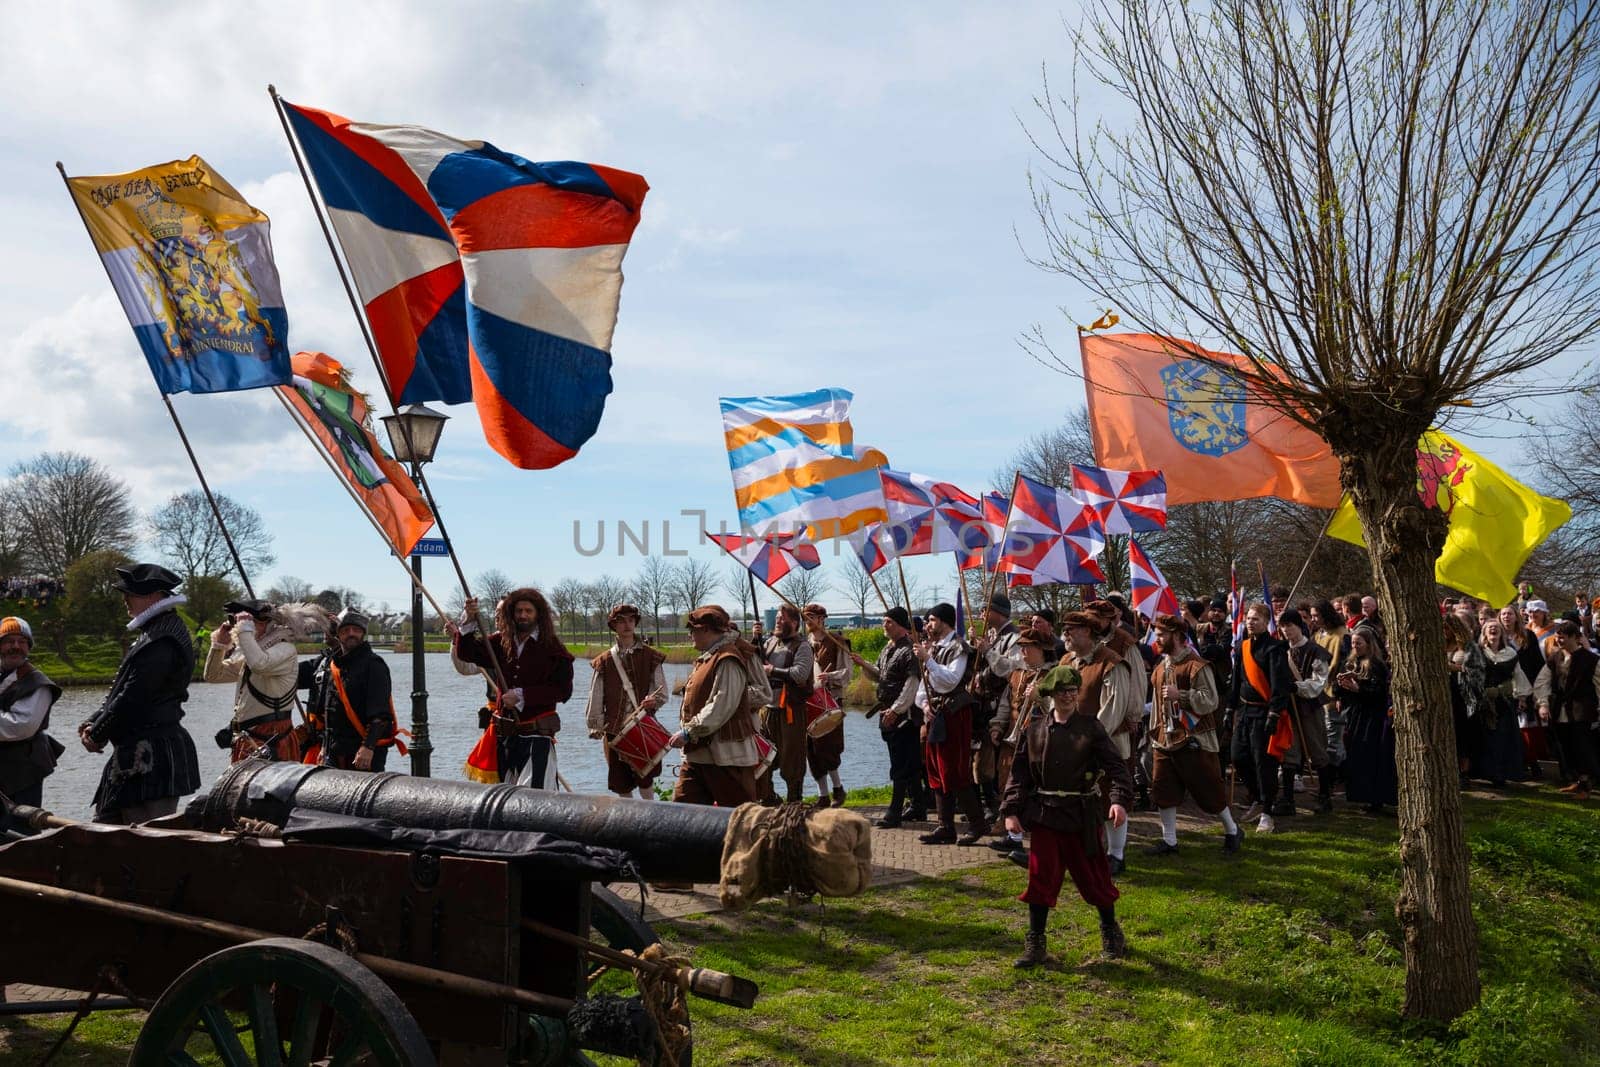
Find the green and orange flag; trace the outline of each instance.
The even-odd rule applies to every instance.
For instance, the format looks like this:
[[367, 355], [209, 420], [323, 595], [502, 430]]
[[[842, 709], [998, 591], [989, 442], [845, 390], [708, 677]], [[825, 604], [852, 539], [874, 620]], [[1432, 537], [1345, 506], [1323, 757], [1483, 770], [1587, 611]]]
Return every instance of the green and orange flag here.
[[386, 454], [372, 432], [370, 408], [364, 396], [352, 389], [341, 363], [322, 352], [301, 352], [293, 355], [293, 385], [277, 388], [324, 449], [328, 459], [401, 557], [405, 557], [434, 524], [433, 514], [404, 467]]

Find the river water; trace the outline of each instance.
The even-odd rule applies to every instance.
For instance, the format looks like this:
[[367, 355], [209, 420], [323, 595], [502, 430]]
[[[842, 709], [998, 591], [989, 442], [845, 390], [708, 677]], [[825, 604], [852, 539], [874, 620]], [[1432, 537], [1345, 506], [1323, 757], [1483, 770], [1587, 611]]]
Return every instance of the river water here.
[[[426, 659], [430, 736], [433, 743], [432, 769], [434, 778], [464, 779], [461, 768], [478, 739], [477, 712], [485, 696], [481, 676], [463, 677], [454, 671], [447, 653], [428, 653]], [[75, 735], [78, 724], [98, 709], [106, 691], [101, 687], [69, 687], [52, 712], [51, 733], [67, 747], [54, 774], [45, 782], [45, 806], [70, 818], [89, 818], [95, 790], [108, 755], [85, 752]], [[573, 698], [559, 709], [563, 724], [557, 751], [559, 771], [576, 792], [605, 793], [606, 769], [601, 743], [587, 738], [584, 714], [592, 671], [578, 662]], [[197, 745], [202, 783], [210, 783], [228, 767], [228, 753], [216, 747], [212, 736], [231, 719], [233, 684], [193, 683], [190, 688], [184, 723]], [[875, 722], [866, 720], [859, 711], [850, 711], [845, 719], [846, 744], [841, 776], [847, 789], [888, 783], [888, 757]], [[411, 655], [380, 652], [390, 666], [396, 709], [402, 725], [410, 725]], [[667, 755], [656, 784], [668, 785], [682, 754], [674, 750]], [[674, 697], [658, 717], [669, 730], [677, 728], [680, 698]], [[665, 665], [669, 687], [688, 676], [689, 665]], [[391, 752], [386, 770], [409, 772], [409, 760]], [[807, 782], [807, 796], [816, 795], [815, 782]]]

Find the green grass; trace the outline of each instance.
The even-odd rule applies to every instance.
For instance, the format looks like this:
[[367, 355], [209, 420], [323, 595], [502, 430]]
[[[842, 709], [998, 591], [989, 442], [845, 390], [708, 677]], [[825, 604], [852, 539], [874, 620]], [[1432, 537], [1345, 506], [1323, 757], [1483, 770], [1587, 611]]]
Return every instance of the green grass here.
[[[996, 865], [792, 910], [772, 900], [743, 915], [700, 915], [662, 925], [668, 942], [693, 948], [693, 962], [755, 979], [763, 993], [750, 1013], [694, 999], [697, 1063], [791, 1065], [1115, 1063], [1254, 1064], [1435, 1064], [1474, 1067], [1600, 1063], [1600, 805], [1579, 806], [1543, 790], [1517, 790], [1509, 800], [1466, 799], [1484, 987], [1482, 1005], [1447, 1029], [1409, 1023], [1400, 1016], [1404, 979], [1394, 901], [1398, 877], [1394, 823], [1341, 814], [1327, 820], [1301, 815], [1274, 838], [1250, 837], [1237, 860], [1222, 858], [1216, 835], [1184, 834], [1180, 856], [1160, 862], [1142, 857], [1134, 839], [1119, 911], [1132, 951], [1124, 962], [1100, 961], [1096, 915], [1067, 889], [1048, 932], [1059, 967], [1026, 974], [1009, 966], [1020, 948], [1026, 908], [1015, 901], [1026, 876], [1011, 865]], [[139, 1015], [91, 1018], [62, 1063], [108, 1064], [125, 1060]], [[35, 1062], [49, 1034], [66, 1020], [0, 1021], [0, 1062]], [[855, 790], [849, 804], [882, 802], [884, 790]]]
[[745, 917], [703, 916], [668, 924], [663, 935], [694, 948], [695, 963], [755, 978], [763, 993], [752, 1013], [695, 1001], [697, 1060], [721, 1064], [1229, 1063], [1529, 1065], [1600, 1062], [1600, 947], [1600, 813], [1531, 792], [1511, 801], [1469, 800], [1467, 808], [1474, 860], [1474, 904], [1482, 939], [1484, 997], [1480, 1007], [1447, 1029], [1410, 1024], [1400, 1016], [1404, 973], [1393, 905], [1398, 877], [1394, 824], [1344, 815], [1325, 821], [1303, 816], [1273, 839], [1251, 837], [1237, 861], [1223, 860], [1214, 837], [1186, 835], [1177, 861], [1145, 860], [1133, 844], [1119, 912], [1133, 952], [1122, 962], [1099, 961], [1097, 915], [1067, 888], [1050, 924], [1050, 947], [1061, 966], [1030, 974], [1012, 969], [1025, 923], [1022, 870], [1006, 865], [953, 874], [793, 913], [769, 902]]

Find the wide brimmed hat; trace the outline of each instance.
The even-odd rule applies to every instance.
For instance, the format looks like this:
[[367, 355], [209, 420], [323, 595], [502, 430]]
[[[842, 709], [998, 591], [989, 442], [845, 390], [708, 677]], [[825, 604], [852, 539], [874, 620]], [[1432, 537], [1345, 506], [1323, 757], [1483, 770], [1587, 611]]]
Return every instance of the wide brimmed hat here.
[[1115, 605], [1105, 600], [1097, 600], [1090, 602], [1084, 606], [1083, 611], [1088, 614], [1098, 619], [1103, 623], [1112, 623], [1120, 620], [1121, 614]]
[[1180, 617], [1167, 614], [1157, 614], [1151, 625], [1157, 630], [1163, 632], [1173, 632], [1180, 633], [1186, 636], [1189, 634], [1189, 626], [1186, 620]]
[[112, 586], [122, 592], [137, 595], [156, 593], [170, 593], [182, 583], [182, 579], [175, 573], [157, 564], [142, 563], [116, 568], [117, 577]]
[[1018, 634], [1015, 644], [1020, 647], [1030, 647], [1045, 648], [1046, 639], [1036, 631], [1029, 629]]
[[266, 601], [258, 599], [230, 600], [223, 605], [224, 612], [231, 616], [243, 613], [248, 614], [255, 618], [265, 618], [271, 615], [274, 610], [274, 605]]
[[719, 605], [712, 604], [703, 606], [695, 609], [689, 613], [686, 620], [689, 626], [723, 632], [729, 628], [730, 618], [726, 610]]
[[1082, 627], [1093, 629], [1097, 628], [1100, 620], [1095, 616], [1083, 611], [1074, 611], [1066, 614], [1061, 621], [1061, 628], [1066, 629]]

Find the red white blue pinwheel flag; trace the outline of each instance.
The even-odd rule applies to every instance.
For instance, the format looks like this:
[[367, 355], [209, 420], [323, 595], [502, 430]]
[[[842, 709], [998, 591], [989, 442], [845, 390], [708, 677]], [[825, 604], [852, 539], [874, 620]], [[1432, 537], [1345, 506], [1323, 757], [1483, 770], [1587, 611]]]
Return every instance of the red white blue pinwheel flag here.
[[881, 468], [879, 472], [888, 519], [884, 529], [893, 537], [892, 555], [901, 556], [957, 552], [963, 557], [988, 545], [990, 536], [979, 500], [950, 483], [937, 481], [921, 475]]
[[1094, 510], [1106, 534], [1122, 534], [1159, 531], [1165, 528], [1167, 519], [1166, 485], [1163, 473], [1155, 470], [1124, 471], [1072, 465], [1073, 497]]
[[[1158, 614], [1179, 616], [1181, 607], [1176, 596], [1155, 564], [1131, 536], [1128, 553], [1131, 579], [1131, 605], [1136, 612], [1144, 615], [1153, 621]], [[1151, 635], [1155, 632], [1152, 626]]]
[[989, 492], [981, 498], [982, 521], [988, 534], [988, 543], [981, 548], [970, 551], [959, 565], [964, 570], [982, 567], [991, 571], [995, 569], [1002, 550], [1005, 526], [1010, 508], [1010, 498], [1003, 493]]
[[770, 587], [780, 581], [796, 568], [809, 570], [820, 566], [820, 556], [815, 545], [798, 542], [791, 536], [764, 538], [727, 534], [706, 535], [748, 569], [759, 580]]
[[1096, 585], [1106, 580], [1095, 559], [1105, 548], [1105, 535], [1094, 512], [1067, 492], [1018, 474], [1004, 533], [996, 570], [1007, 573], [1009, 586], [1060, 584]]

